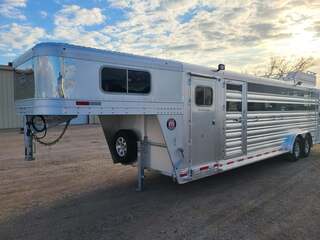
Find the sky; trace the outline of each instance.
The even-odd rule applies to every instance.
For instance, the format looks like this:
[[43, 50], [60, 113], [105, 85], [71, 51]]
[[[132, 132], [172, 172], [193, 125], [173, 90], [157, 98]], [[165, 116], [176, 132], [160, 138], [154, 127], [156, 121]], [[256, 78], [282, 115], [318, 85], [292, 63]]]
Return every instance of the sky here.
[[220, 63], [224, 63], [227, 69], [241, 72], [254, 73], [263, 72], [267, 67], [270, 57], [279, 56], [294, 59], [301, 57], [314, 57], [316, 64], [311, 70], [320, 73], [320, 0], [216, 0], [212, 1], [192, 0], [151, 0], [147, 1], [125, 0], [94, 0], [90, 1], [58, 0], [47, 1], [23, 0], [0, 0], [0, 64], [6, 64], [39, 42], [62, 42], [97, 48], [182, 61], [207, 66], [215, 67]]

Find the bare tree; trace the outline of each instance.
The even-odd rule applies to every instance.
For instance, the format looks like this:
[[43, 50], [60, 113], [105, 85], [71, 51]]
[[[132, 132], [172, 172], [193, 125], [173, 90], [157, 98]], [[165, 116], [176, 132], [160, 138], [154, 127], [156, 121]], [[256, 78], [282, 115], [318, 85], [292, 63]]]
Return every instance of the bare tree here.
[[273, 78], [280, 79], [284, 77], [290, 72], [301, 71], [305, 71], [309, 69], [311, 67], [315, 65], [315, 63], [314, 58], [310, 57], [303, 57], [293, 60], [288, 59], [283, 57], [271, 57], [270, 59], [270, 63], [268, 68], [264, 75], [264, 77], [268, 77]]

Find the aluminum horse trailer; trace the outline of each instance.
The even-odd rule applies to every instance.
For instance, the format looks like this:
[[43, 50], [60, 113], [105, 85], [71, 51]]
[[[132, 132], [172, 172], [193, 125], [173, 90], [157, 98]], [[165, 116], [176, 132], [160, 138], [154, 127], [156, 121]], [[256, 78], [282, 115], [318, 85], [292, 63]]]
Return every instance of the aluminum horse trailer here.
[[[152, 169], [171, 177], [180, 184], [188, 182], [282, 154], [287, 154], [292, 161], [309, 155], [312, 145], [319, 142], [319, 90], [307, 80], [316, 76], [308, 73], [302, 81], [291, 76], [290, 79], [278, 80], [257, 77], [225, 71], [223, 64], [216, 70], [209, 68], [180, 62], [57, 43], [40, 43], [14, 61], [15, 77], [14, 87], [16, 108], [18, 113], [25, 117], [25, 160], [33, 160], [33, 141], [44, 143], [40, 135], [46, 133], [46, 129], [66, 121], [66, 128], [70, 120], [78, 115], [98, 115], [113, 159], [114, 163], [132, 164], [138, 161], [139, 176], [139, 188], [143, 187], [144, 169]], [[57, 142], [63, 134], [57, 140], [50, 144]]]

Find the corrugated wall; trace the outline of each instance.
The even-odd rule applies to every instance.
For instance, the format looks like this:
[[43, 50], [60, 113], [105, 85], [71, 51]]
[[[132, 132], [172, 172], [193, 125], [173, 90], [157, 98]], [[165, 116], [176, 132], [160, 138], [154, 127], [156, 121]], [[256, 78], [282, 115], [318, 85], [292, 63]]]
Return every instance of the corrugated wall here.
[[0, 129], [16, 128], [20, 128], [22, 125], [22, 118], [16, 114], [14, 103], [13, 77], [13, 71], [9, 68], [5, 66], [0, 66]]

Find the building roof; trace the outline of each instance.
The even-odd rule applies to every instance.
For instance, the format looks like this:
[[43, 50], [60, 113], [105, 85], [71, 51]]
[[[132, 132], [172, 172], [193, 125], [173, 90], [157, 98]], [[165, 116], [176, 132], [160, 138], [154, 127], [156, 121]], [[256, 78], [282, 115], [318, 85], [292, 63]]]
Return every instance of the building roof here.
[[1, 65], [0, 63], [0, 70], [12, 71], [14, 69], [10, 66], [6, 65]]

